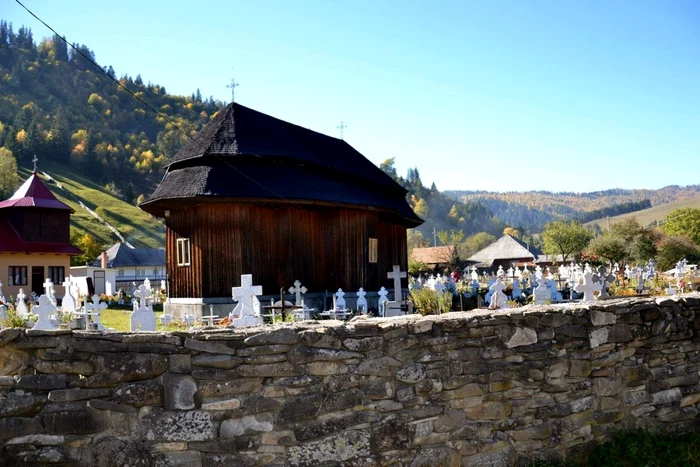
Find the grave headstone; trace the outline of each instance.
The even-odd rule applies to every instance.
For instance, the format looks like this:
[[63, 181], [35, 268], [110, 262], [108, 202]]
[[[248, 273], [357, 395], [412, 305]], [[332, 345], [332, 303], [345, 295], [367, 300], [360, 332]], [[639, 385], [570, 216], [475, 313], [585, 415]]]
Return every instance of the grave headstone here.
[[358, 298], [357, 299], [357, 310], [363, 314], [367, 314], [368, 304], [366, 297], [365, 299], [366, 293], [362, 287], [360, 287], [360, 288], [356, 294]]
[[547, 300], [551, 300], [551, 292], [544, 281], [541, 281], [537, 287], [533, 290], [534, 298], [534, 305], [545, 305]]
[[578, 293], [583, 293], [583, 297], [582, 302], [584, 303], [589, 302], [593, 302], [595, 299], [594, 292], [600, 292], [602, 286], [598, 283], [594, 283], [592, 280], [592, 275], [593, 275], [591, 271], [587, 271], [582, 275], [583, 283], [576, 284], [574, 290]]
[[94, 325], [98, 331], [102, 331], [106, 328], [101, 324], [100, 317], [100, 312], [108, 308], [107, 304], [103, 302], [100, 302], [100, 297], [97, 293], [92, 296], [92, 303], [85, 303], [84, 307], [86, 312], [85, 318], [86, 320], [86, 330], [89, 330], [89, 316], [93, 316]]
[[56, 302], [54, 285], [52, 281], [48, 278], [46, 278], [43, 287], [45, 291], [45, 294], [49, 299], [55, 307], [57, 302]]
[[507, 302], [508, 301], [507, 297], [503, 291], [506, 289], [506, 285], [502, 281], [501, 277], [497, 277], [496, 281], [491, 286], [489, 289], [492, 294], [489, 306], [490, 309], [505, 309], [510, 308]]
[[50, 298], [46, 295], [42, 294], [39, 298], [39, 304], [33, 307], [32, 312], [34, 314], [38, 317], [37, 321], [33, 327], [36, 330], [53, 330], [57, 328], [52, 319], [52, 317], [57, 311], [55, 306], [51, 302]]
[[73, 295], [74, 291], [73, 290], [74, 285], [70, 279], [71, 278], [66, 278], [63, 283], [64, 291], [64, 295], [61, 308], [63, 312], [72, 312], [77, 309], [77, 305], [75, 299]]
[[303, 286], [299, 280], [295, 280], [293, 286], [288, 289], [288, 292], [295, 295], [295, 306], [301, 306], [303, 297], [301, 296], [307, 292], [307, 288]]
[[241, 287], [232, 287], [232, 296], [238, 303], [231, 313], [232, 322], [234, 327], [251, 326], [263, 324], [260, 315], [260, 305], [257, 296], [262, 294], [262, 286], [252, 286], [252, 274], [241, 275]]
[[5, 297], [4, 296], [2, 288], [3, 284], [1, 280], [0, 283], [0, 303], [5, 303], [6, 301]]
[[20, 288], [18, 293], [16, 297], [17, 301], [16, 302], [16, 310], [17, 314], [21, 317], [26, 318], [28, 314], [28, 310], [25, 301], [26, 296], [22, 288]]
[[407, 277], [406, 273], [405, 271], [401, 271], [401, 267], [398, 265], [394, 265], [392, 271], [387, 273], [387, 279], [393, 279], [394, 283], [394, 301], [402, 302], [402, 294], [401, 279]]
[[388, 296], [388, 291], [382, 286], [379, 291], [378, 293], [379, 297], [378, 302], [378, 312], [382, 317], [383, 315], [384, 310], [384, 306], [383, 304], [388, 301], [387, 294]]
[[335, 293], [334, 298], [335, 296], [334, 305], [334, 310], [345, 310], [346, 308], [346, 303], [344, 299], [345, 294], [342, 289], [343, 288], [339, 288], [337, 292]]
[[615, 277], [607, 272], [607, 268], [603, 265], [598, 268], [598, 275], [601, 286], [601, 289], [599, 295], [600, 298], [605, 298], [609, 297], [608, 290], [607, 292], [607, 287], [613, 283], [615, 279]]
[[7, 319], [7, 307], [4, 305], [0, 305], [0, 321], [3, 320]]
[[130, 316], [130, 328], [132, 332], [141, 331], [156, 331], [156, 316], [152, 309], [147, 306], [146, 304], [150, 298], [152, 291], [143, 284], [141, 284], [134, 293], [134, 299], [133, 304], [134, 310]]

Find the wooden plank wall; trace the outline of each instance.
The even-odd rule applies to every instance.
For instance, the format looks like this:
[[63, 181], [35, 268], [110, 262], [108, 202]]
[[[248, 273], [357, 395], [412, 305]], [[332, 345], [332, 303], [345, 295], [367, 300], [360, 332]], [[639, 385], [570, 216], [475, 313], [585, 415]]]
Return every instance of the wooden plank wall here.
[[[240, 285], [240, 274], [253, 274], [254, 283], [262, 285], [264, 294], [277, 294], [281, 286], [287, 288], [298, 278], [312, 292], [334, 291], [340, 287], [348, 291], [355, 291], [361, 286], [368, 290], [377, 290], [382, 286], [391, 287], [394, 283], [385, 276], [394, 264], [407, 265], [406, 240], [406, 227], [382, 221], [377, 212], [345, 209], [321, 210], [308, 210], [297, 208], [279, 208], [244, 205], [201, 205], [187, 210], [173, 211], [167, 223], [167, 263], [172, 297], [229, 297], [233, 286]], [[192, 267], [178, 267], [176, 263], [176, 238], [189, 236], [192, 241]], [[378, 264], [368, 264], [368, 241], [370, 237], [379, 239]]]

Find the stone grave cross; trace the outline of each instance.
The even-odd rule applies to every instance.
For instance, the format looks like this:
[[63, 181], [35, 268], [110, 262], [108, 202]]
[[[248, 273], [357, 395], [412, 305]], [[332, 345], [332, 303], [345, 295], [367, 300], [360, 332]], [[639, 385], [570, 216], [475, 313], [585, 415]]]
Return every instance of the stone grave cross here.
[[388, 291], [382, 286], [379, 291], [378, 293], [379, 297], [378, 302], [378, 312], [380, 316], [383, 316], [383, 313], [384, 309], [383, 304], [388, 301], [387, 294], [388, 296]]
[[42, 294], [39, 298], [39, 305], [32, 308], [32, 313], [38, 316], [38, 319], [36, 323], [32, 328], [36, 330], [52, 330], [57, 329], [51, 318], [56, 312], [56, 308], [51, 302], [50, 298], [46, 295]]
[[70, 279], [70, 277], [67, 277], [62, 284], [64, 288], [64, 296], [62, 302], [62, 312], [72, 312], [76, 310], [77, 306], [72, 290], [73, 284]]
[[131, 314], [130, 319], [130, 328], [132, 332], [139, 331], [156, 331], [156, 316], [152, 309], [151, 310], [147, 304], [148, 300], [151, 296], [151, 290], [143, 284], [141, 284], [134, 293], [134, 297], [138, 298], [139, 301], [134, 300], [134, 310]]
[[360, 287], [357, 293], [357, 306], [356, 304], [358, 311], [362, 309], [361, 313], [363, 314], [367, 314], [367, 309], [368, 305], [367, 300], [365, 297], [366, 293], [362, 287]]
[[582, 275], [583, 279], [583, 283], [581, 285], [580, 283], [575, 285], [574, 290], [578, 293], [583, 293], [583, 297], [582, 302], [584, 303], [589, 302], [593, 302], [595, 298], [594, 296], [594, 292], [600, 292], [602, 285], [591, 280], [593, 275], [591, 271], [587, 271]]
[[232, 296], [234, 300], [238, 302], [231, 314], [234, 327], [250, 326], [262, 324], [262, 320], [259, 315], [259, 301], [256, 307], [257, 295], [262, 295], [262, 286], [253, 286], [252, 274], [245, 274], [241, 276], [241, 287], [232, 287]]
[[612, 284], [615, 278], [612, 274], [608, 274], [607, 268], [603, 265], [598, 268], [598, 276], [602, 287], [599, 294], [599, 298], [605, 298], [609, 297], [607, 290], [608, 285]]
[[54, 293], [54, 283], [48, 278], [47, 277], [43, 285], [43, 286], [45, 290], [45, 294], [49, 299], [54, 306], [56, 306], [56, 301]]
[[303, 286], [299, 280], [296, 280], [293, 286], [288, 289], [289, 293], [295, 295], [295, 306], [301, 306], [302, 297], [301, 296], [307, 292], [307, 288]]
[[510, 307], [507, 303], [507, 297], [503, 291], [506, 289], [506, 286], [502, 280], [502, 279], [499, 275], [496, 280], [494, 284], [490, 286], [490, 291], [492, 294], [489, 305], [489, 309], [505, 309]]
[[340, 287], [337, 292], [336, 292], [334, 296], [335, 298], [334, 303], [334, 310], [342, 310], [346, 309], [346, 303], [344, 299], [345, 292]]
[[401, 302], [402, 300], [402, 296], [401, 279], [407, 277], [406, 271], [401, 271], [400, 265], [394, 265], [392, 272], [387, 273], [387, 278], [394, 280], [394, 301]]
[[4, 303], [5, 301], [5, 297], [4, 297], [2, 288], [3, 284], [1, 280], [0, 283], [0, 303]]
[[28, 314], [28, 310], [25, 301], [26, 296], [22, 288], [20, 288], [18, 293], [16, 297], [17, 298], [16, 309], [17, 314], [22, 317], [26, 317]]
[[151, 290], [143, 284], [134, 291], [132, 295], [138, 300], [138, 306], [146, 308], [148, 307], [148, 300], [151, 296]]
[[105, 329], [100, 320], [100, 315], [101, 311], [107, 309], [108, 305], [104, 302], [100, 302], [100, 296], [95, 293], [92, 297], [92, 303], [85, 303], [85, 310], [86, 330], [90, 330], [89, 327], [89, 316], [93, 316], [94, 320], [97, 330], [101, 331]]

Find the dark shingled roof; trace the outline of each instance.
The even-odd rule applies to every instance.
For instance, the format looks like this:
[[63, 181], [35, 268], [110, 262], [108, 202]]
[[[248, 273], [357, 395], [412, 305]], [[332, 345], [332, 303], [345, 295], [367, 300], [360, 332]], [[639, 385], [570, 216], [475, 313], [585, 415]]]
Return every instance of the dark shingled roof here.
[[405, 199], [406, 190], [343, 140], [324, 135], [278, 119], [235, 103], [221, 110], [201, 131], [176, 154], [159, 186], [141, 207], [149, 213], [162, 217], [172, 200], [183, 201], [187, 199], [200, 201], [221, 202], [227, 199], [243, 202], [261, 201], [285, 203], [343, 204], [388, 212], [400, 218], [402, 223], [411, 226], [421, 225], [422, 221], [415, 215]]
[[[165, 266], [166, 258], [164, 249], [148, 248], [142, 248], [134, 249], [130, 248], [123, 243], [116, 243], [106, 251], [107, 257], [107, 267], [112, 268], [142, 266]], [[91, 266], [101, 267], [101, 258], [99, 257], [91, 262]]]

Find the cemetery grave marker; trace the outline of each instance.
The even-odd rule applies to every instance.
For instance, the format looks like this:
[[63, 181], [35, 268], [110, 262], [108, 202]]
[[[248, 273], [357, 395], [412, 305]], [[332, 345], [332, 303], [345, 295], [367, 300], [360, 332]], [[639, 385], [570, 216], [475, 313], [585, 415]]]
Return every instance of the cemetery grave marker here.
[[[401, 270], [400, 265], [394, 265], [392, 271], [387, 273], [387, 278], [393, 279], [394, 283], [394, 300], [398, 302], [402, 302], [402, 296], [401, 279], [407, 277], [406, 272]], [[437, 281], [441, 284], [441, 281]]]
[[586, 271], [583, 275], [583, 283], [576, 284], [574, 290], [578, 293], [583, 293], [583, 297], [582, 302], [584, 303], [589, 302], [593, 302], [595, 298], [594, 292], [600, 292], [602, 286], [598, 283], [594, 283], [592, 280], [592, 271]]
[[257, 295], [262, 295], [262, 286], [252, 286], [252, 274], [246, 274], [241, 276], [241, 287], [232, 287], [232, 296], [238, 303], [231, 314], [232, 321], [234, 327], [251, 326], [263, 324], [260, 316], [259, 303], [257, 299]]
[[26, 296], [22, 288], [20, 288], [16, 298], [17, 298], [16, 309], [17, 314], [21, 317], [26, 318], [28, 314], [28, 310], [25, 301]]
[[361, 286], [359, 290], [357, 293], [357, 308], [359, 312], [361, 310], [362, 315], [363, 314], [367, 314], [368, 303], [365, 297], [366, 293], [362, 287]]
[[134, 293], [134, 310], [130, 316], [130, 328], [132, 332], [141, 331], [156, 331], [156, 314], [146, 304], [151, 295], [151, 290], [144, 285], [146, 284], [141, 284]]
[[56, 309], [47, 295], [42, 294], [39, 298], [39, 305], [34, 306], [32, 310], [33, 314], [37, 315], [38, 319], [32, 329], [39, 330], [53, 330], [57, 329], [51, 317], [56, 313]]

